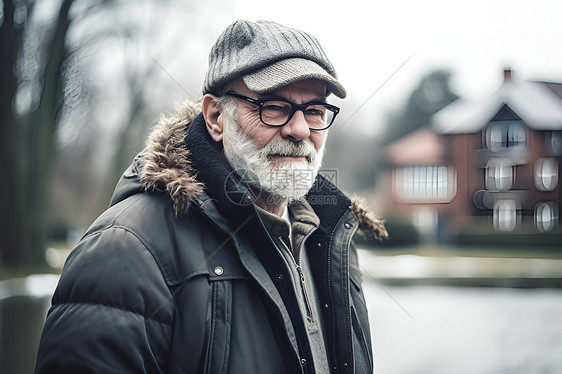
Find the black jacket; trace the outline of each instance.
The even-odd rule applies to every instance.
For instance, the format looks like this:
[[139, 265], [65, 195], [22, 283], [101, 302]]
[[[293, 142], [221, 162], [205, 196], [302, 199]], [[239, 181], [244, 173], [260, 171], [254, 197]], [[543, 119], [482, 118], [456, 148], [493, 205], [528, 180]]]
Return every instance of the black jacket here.
[[[95, 221], [68, 258], [54, 296], [41, 339], [36, 369], [37, 373], [307, 373], [314, 371], [302, 326], [294, 312], [295, 301], [283, 280], [284, 266], [249, 197], [249, 192], [223, 160], [221, 148], [207, 134], [198, 104], [189, 104], [174, 118], [162, 119], [150, 137], [147, 148], [124, 174], [117, 187], [110, 208]], [[322, 306], [330, 365], [336, 373], [372, 373], [373, 362], [368, 323], [356, 253], [351, 237], [359, 225], [377, 235], [385, 234], [382, 224], [353, 203], [328, 181], [319, 176], [308, 197], [322, 224], [308, 239], [312, 274]]]

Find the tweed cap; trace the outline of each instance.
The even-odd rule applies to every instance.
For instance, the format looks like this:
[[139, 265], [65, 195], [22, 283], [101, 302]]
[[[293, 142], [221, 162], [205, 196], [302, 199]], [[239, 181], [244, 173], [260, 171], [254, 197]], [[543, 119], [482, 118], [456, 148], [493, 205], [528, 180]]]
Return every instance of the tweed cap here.
[[335, 70], [316, 38], [306, 32], [286, 27], [274, 22], [263, 21], [253, 22], [245, 20], [238, 20], [228, 26], [214, 44], [209, 55], [209, 67], [204, 81], [203, 93], [217, 93], [216, 90], [237, 77], [241, 77], [250, 90], [259, 93], [264, 93], [303, 79], [317, 79], [323, 81], [327, 84], [327, 94], [332, 93], [341, 98], [345, 98], [346, 92], [343, 86], [338, 82]]

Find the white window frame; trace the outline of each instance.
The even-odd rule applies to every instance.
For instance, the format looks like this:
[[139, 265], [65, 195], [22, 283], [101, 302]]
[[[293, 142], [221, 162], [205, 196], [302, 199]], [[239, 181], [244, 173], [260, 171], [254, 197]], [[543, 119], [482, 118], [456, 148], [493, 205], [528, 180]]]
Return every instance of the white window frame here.
[[516, 122], [509, 125], [507, 132], [508, 148], [520, 148], [525, 146], [526, 142], [527, 135], [525, 127], [519, 122]]
[[525, 125], [520, 121], [493, 121], [488, 127], [486, 131], [486, 144], [490, 150], [495, 152], [508, 149], [523, 148], [526, 146], [527, 136], [527, 131]]
[[538, 231], [542, 233], [551, 231], [555, 227], [558, 222], [558, 209], [557, 205], [553, 202], [540, 202], [535, 206], [534, 217], [535, 226]]
[[543, 191], [552, 191], [557, 187], [559, 178], [559, 169], [558, 160], [554, 158], [538, 158], [535, 163], [535, 185], [538, 190]]
[[456, 193], [456, 174], [454, 169], [445, 165], [435, 164], [430, 165], [412, 165], [402, 166], [395, 168], [393, 182], [394, 193], [398, 200], [405, 202], [432, 202], [439, 203], [450, 202]]
[[542, 201], [535, 206], [535, 226], [539, 232], [548, 232], [553, 230], [558, 223], [558, 206], [553, 202], [546, 202]]
[[493, 217], [494, 229], [498, 231], [507, 232], [513, 231], [517, 228], [519, 220], [519, 216], [520, 212], [517, 208], [517, 204], [515, 200], [499, 200], [494, 203]]
[[511, 189], [514, 183], [515, 175], [515, 169], [510, 159], [490, 159], [486, 166], [485, 179], [485, 183], [487, 190], [500, 191], [506, 191]]

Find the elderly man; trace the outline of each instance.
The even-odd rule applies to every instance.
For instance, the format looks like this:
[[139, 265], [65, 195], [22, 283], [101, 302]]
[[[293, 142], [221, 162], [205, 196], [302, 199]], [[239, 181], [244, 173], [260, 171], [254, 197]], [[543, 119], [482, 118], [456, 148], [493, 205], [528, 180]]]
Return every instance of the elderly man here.
[[252, 22], [241, 20], [229, 25], [212, 47], [202, 100], [184, 105], [174, 118], [163, 118], [151, 134], [146, 148], [134, 161], [117, 185], [110, 208], [91, 226], [67, 260], [46, 321], [40, 345], [36, 373], [371, 373], [373, 366], [369, 328], [353, 236], [357, 228], [376, 236], [386, 235], [381, 223], [353, 202], [318, 173], [328, 130], [340, 110], [325, 101], [330, 94], [343, 98], [346, 94], [318, 41], [310, 34], [269, 22]]

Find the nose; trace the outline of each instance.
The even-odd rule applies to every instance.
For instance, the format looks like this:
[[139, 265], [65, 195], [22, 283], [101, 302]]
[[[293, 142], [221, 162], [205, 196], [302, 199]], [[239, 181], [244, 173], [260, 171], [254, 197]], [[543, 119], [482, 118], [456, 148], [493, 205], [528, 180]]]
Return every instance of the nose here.
[[286, 138], [296, 141], [300, 141], [306, 139], [310, 136], [310, 129], [306, 120], [304, 114], [301, 110], [297, 110], [294, 114], [290, 121], [285, 125], [281, 127], [281, 135]]

